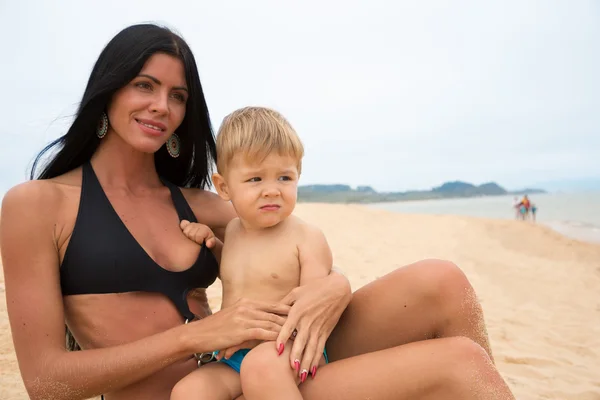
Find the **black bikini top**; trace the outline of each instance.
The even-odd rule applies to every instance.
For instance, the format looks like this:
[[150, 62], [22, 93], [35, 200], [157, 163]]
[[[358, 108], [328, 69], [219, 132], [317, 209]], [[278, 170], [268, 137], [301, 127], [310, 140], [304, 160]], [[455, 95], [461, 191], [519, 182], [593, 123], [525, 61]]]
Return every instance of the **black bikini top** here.
[[[192, 266], [185, 270], [178, 272], [169, 271], [161, 267], [145, 252], [126, 227], [112, 206], [101, 186], [91, 165], [88, 161], [82, 167], [82, 186], [78, 213], [72, 235], [60, 269], [62, 295], [119, 293], [141, 291], [162, 293], [171, 299], [183, 317], [191, 320], [194, 316], [187, 303], [187, 294], [191, 289], [208, 287], [214, 282], [218, 274], [219, 268], [216, 258], [206, 246], [202, 245], [197, 259]], [[197, 222], [195, 216], [180, 190], [177, 186], [163, 180], [171, 193], [172, 200], [180, 220], [186, 219], [191, 222]]]

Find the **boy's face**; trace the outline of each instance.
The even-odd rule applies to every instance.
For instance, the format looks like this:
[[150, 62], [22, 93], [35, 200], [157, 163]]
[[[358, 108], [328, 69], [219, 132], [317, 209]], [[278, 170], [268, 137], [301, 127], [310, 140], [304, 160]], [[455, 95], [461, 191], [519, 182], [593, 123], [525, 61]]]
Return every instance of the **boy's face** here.
[[227, 168], [225, 176], [217, 174], [213, 175], [213, 181], [219, 194], [223, 199], [231, 201], [239, 217], [246, 228], [257, 229], [272, 227], [285, 219], [293, 212], [297, 198], [297, 190], [299, 175], [296, 158], [288, 156], [282, 156], [275, 153], [267, 156], [263, 161], [253, 162], [239, 154], [234, 156]]

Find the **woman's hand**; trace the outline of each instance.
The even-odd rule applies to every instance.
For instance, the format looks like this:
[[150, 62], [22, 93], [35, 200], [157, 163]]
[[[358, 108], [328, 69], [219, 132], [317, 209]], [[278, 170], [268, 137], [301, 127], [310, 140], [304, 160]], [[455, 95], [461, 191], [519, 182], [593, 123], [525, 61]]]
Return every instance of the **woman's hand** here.
[[183, 340], [190, 353], [196, 353], [211, 352], [217, 350], [235, 348], [239, 349], [243, 345], [249, 345], [254, 341], [275, 341], [284, 324], [291, 306], [281, 303], [272, 303], [241, 299], [234, 304], [200, 320], [189, 323]]
[[308, 372], [314, 376], [327, 340], [352, 297], [349, 282], [344, 276], [333, 271], [330, 275], [294, 289], [282, 300], [283, 304], [292, 306], [277, 338], [276, 343], [277, 350], [281, 355], [285, 343], [290, 339], [294, 339], [292, 350], [290, 354], [290, 364], [299, 374], [301, 379], [305, 379]]

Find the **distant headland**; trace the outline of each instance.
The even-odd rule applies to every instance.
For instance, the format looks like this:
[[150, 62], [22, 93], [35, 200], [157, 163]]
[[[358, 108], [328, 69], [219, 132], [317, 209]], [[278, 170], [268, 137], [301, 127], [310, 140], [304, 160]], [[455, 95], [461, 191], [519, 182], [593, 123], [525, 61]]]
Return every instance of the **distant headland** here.
[[378, 192], [369, 186], [359, 186], [353, 189], [350, 185], [336, 184], [327, 185], [323, 184], [298, 186], [298, 202], [349, 203], [365, 203], [388, 202], [434, 199], [476, 197], [488, 196], [533, 194], [546, 193], [543, 189], [529, 188], [513, 191], [509, 191], [494, 182], [485, 183], [480, 185], [474, 185], [466, 182], [455, 181], [444, 183], [440, 186], [424, 191], [388, 192]]

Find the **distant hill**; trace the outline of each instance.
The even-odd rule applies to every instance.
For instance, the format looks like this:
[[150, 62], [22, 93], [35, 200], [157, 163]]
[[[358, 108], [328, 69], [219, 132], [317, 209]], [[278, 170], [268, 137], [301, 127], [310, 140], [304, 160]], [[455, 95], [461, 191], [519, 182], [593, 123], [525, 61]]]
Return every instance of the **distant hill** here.
[[506, 190], [493, 182], [486, 183], [478, 186], [469, 183], [458, 181], [447, 182], [438, 187], [433, 188], [431, 191], [447, 195], [455, 195], [458, 197], [466, 197], [484, 195], [502, 195], [507, 194]]
[[337, 184], [325, 185], [307, 185], [298, 187], [298, 201], [303, 202], [357, 203], [386, 202], [416, 200], [449, 198], [492, 196], [511, 194], [528, 194], [543, 193], [546, 191], [539, 189], [528, 189], [516, 191], [508, 191], [493, 181], [479, 185], [474, 185], [470, 183], [458, 181], [444, 183], [427, 191], [385, 192], [379, 193], [369, 186], [360, 186], [354, 189], [348, 185]]

